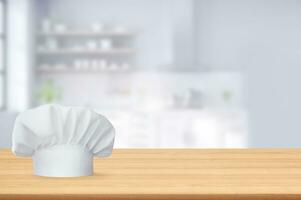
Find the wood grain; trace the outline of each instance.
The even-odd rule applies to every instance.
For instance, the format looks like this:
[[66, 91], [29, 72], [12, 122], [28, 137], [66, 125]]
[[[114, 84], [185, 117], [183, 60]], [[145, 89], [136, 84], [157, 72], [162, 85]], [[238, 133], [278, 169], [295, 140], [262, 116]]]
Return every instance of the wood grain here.
[[213, 150], [171, 149], [121, 149], [114, 151], [111, 157], [103, 159], [95, 157], [94, 164], [95, 176], [74, 178], [51, 178], [34, 176], [32, 172], [32, 165], [31, 158], [14, 157], [9, 150], [0, 150], [0, 199], [108, 199], [232, 199], [301, 199], [301, 149], [233, 149]]

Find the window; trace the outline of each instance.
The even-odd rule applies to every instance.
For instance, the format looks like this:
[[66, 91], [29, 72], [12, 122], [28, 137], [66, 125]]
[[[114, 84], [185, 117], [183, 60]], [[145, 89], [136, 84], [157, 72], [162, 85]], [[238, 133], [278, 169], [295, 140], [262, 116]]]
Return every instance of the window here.
[[0, 110], [1, 110], [5, 109], [6, 105], [6, 72], [7, 74], [6, 70], [5, 55], [6, 50], [5, 45], [6, 47], [6, 32], [5, 28], [6, 20], [6, 1], [4, 0], [0, 0]]

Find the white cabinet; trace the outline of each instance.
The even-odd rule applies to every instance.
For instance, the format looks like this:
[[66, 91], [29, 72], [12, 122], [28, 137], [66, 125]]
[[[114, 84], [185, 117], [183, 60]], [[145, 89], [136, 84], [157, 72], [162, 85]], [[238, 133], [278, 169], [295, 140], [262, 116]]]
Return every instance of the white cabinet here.
[[98, 111], [101, 113], [106, 115], [113, 123], [116, 129], [116, 140], [115, 147], [119, 148], [127, 147], [134, 148], [217, 148], [230, 147], [228, 148], [247, 147], [247, 117], [245, 111], [222, 111], [174, 109], [175, 110], [169, 110], [153, 112], [145, 112], [129, 111], [125, 110], [121, 111]]

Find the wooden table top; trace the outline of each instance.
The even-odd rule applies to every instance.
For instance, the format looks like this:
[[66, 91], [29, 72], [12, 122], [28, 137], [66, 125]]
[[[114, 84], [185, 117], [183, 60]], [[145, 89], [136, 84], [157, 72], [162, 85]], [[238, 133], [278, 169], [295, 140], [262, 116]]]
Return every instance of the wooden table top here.
[[114, 151], [111, 157], [103, 159], [95, 157], [94, 164], [94, 176], [73, 178], [57, 178], [39, 177], [33, 175], [31, 158], [16, 157], [8, 150], [0, 150], [0, 199], [96, 199], [230, 199], [301, 199], [301, 149], [231, 149], [215, 150], [171, 149], [122, 149]]

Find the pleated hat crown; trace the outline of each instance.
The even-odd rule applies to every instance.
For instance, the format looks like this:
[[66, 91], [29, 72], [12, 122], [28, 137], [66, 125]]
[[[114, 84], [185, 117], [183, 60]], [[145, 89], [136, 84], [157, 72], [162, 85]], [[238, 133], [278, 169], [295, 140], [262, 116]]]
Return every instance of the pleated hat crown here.
[[104, 157], [111, 155], [114, 142], [115, 132], [111, 123], [103, 116], [89, 109], [78, 107], [67, 107], [53, 104], [49, 104], [30, 109], [20, 114], [16, 119], [13, 133], [12, 144], [13, 142], [12, 150], [15, 155], [20, 156], [32, 156], [35, 175], [48, 176], [54, 176], [61, 177], [93, 175], [93, 156]]

